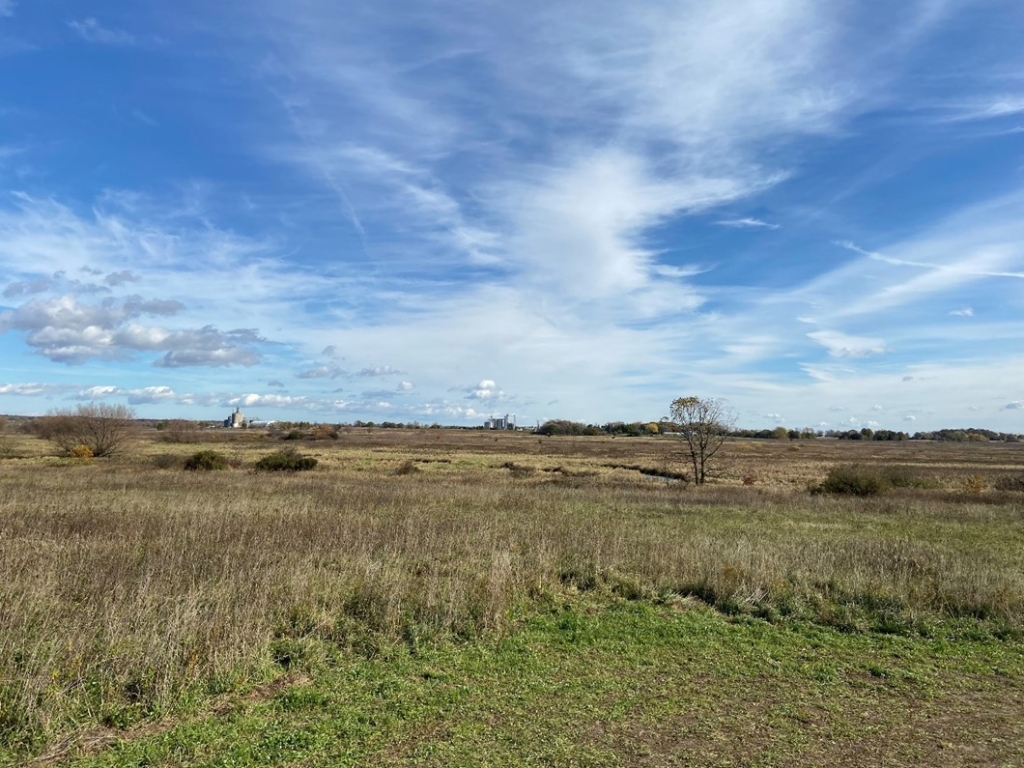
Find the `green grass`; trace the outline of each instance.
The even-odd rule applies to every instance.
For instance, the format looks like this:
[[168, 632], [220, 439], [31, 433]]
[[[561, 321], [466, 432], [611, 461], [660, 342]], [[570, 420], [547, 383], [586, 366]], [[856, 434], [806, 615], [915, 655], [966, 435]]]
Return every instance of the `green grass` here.
[[[708, 609], [684, 604], [658, 607], [643, 603], [574, 600], [552, 605], [500, 640], [431, 645], [413, 650], [396, 643], [372, 661], [332, 647], [323, 647], [315, 665], [264, 697], [221, 702], [217, 714], [198, 715], [155, 734], [129, 734], [103, 752], [66, 761], [75, 766], [427, 765], [432, 766], [817, 765], [855, 757], [849, 764], [933, 765], [971, 758], [979, 764], [1021, 764], [1024, 754], [1018, 707], [1024, 698], [1024, 655], [1020, 649], [986, 639], [952, 641], [869, 634], [848, 634], [807, 624], [779, 627], [755, 619], [730, 619]], [[941, 726], [957, 716], [956, 730]]]

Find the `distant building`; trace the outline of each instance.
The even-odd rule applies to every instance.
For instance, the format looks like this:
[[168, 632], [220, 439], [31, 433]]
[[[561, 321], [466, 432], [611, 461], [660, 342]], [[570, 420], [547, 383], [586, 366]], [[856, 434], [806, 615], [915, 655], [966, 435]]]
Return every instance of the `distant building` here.
[[223, 426], [226, 428], [243, 428], [246, 424], [245, 418], [238, 406], [228, 419], [223, 420]]
[[492, 417], [484, 422], [484, 428], [492, 430], [514, 430], [516, 427], [514, 414], [510, 419], [508, 413], [503, 417]]

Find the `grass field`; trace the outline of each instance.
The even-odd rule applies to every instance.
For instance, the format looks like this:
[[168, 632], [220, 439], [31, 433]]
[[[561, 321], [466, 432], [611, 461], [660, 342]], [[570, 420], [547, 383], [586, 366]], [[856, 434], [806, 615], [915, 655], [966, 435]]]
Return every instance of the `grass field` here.
[[[5, 435], [0, 463], [0, 763], [96, 765], [595, 765], [1024, 765], [1024, 493], [994, 490], [1000, 479], [1024, 473], [1024, 445], [739, 440], [728, 444], [716, 482], [696, 489], [670, 478], [683, 469], [671, 438], [554, 438], [477, 431], [352, 429], [332, 440], [287, 442], [320, 462], [313, 472], [252, 473], [254, 461], [286, 444], [257, 432], [203, 434], [203, 445], [161, 442], [156, 431], [143, 432], [121, 457], [88, 462], [58, 458], [48, 444], [24, 435]], [[807, 493], [836, 463], [899, 469], [915, 482], [869, 499]], [[184, 472], [184, 458], [200, 449], [218, 449], [235, 467], [221, 471]]]

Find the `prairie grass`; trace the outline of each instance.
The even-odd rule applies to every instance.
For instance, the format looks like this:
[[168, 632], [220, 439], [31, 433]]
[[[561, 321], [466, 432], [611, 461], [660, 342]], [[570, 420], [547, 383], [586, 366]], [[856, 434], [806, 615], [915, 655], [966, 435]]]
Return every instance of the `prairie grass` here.
[[[348, 434], [302, 447], [320, 462], [312, 473], [254, 473], [239, 468], [207, 473], [158, 468], [150, 455], [189, 455], [193, 446], [141, 443], [132, 459], [81, 464], [51, 459], [34, 443], [20, 450], [28, 459], [0, 461], [0, 739], [16, 754], [29, 754], [63, 734], [93, 724], [123, 727], [172, 712], [187, 712], [215, 694], [323, 663], [324, 646], [370, 658], [387, 654], [397, 643], [412, 653], [425, 645], [502, 635], [549, 606], [583, 595], [661, 605], [695, 598], [729, 615], [827, 625], [848, 632], [1019, 640], [1024, 629], [1024, 498], [1021, 494], [909, 488], [866, 499], [808, 495], [802, 488], [848, 446], [812, 446], [795, 453], [757, 446], [734, 451], [719, 483], [697, 489], [632, 467], [674, 467], [664, 440], [565, 439], [473, 433], [440, 439], [423, 429], [418, 435]], [[974, 460], [960, 463], [958, 473], [986, 475], [1021, 465], [995, 448], [972, 446]], [[237, 452], [236, 466], [250, 466], [280, 444], [247, 436], [219, 447]], [[903, 463], [942, 476], [952, 453], [899, 454]], [[856, 449], [842, 461], [878, 461], [879, 453]], [[762, 484], [743, 484], [753, 467]]]

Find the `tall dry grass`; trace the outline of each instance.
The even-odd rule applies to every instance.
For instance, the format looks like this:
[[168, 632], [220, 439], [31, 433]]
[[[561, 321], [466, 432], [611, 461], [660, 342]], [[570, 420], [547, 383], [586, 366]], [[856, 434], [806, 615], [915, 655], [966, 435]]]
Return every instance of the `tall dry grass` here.
[[880, 500], [838, 499], [744, 487], [689, 488], [634, 473], [570, 471], [515, 473], [499, 464], [452, 462], [438, 470], [400, 474], [338, 464], [303, 476], [255, 476], [243, 471], [192, 473], [131, 464], [5, 466], [0, 477], [0, 739], [32, 741], [93, 722], [121, 725], [193, 702], [292, 665], [315, 663], [324, 644], [374, 655], [396, 642], [411, 646], [440, 637], [470, 638], [502, 630], [539, 604], [588, 591], [656, 601], [690, 594], [728, 612], [817, 621], [852, 630], [923, 631], [957, 622], [998, 633], [1024, 628], [1024, 508], [1014, 495], [997, 505], [907, 493]]

